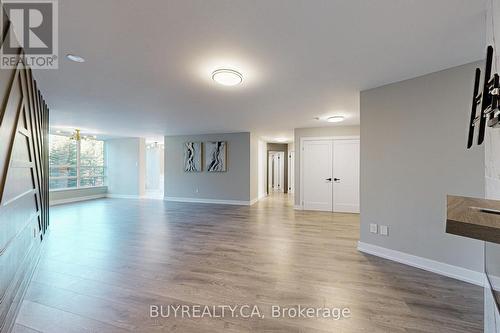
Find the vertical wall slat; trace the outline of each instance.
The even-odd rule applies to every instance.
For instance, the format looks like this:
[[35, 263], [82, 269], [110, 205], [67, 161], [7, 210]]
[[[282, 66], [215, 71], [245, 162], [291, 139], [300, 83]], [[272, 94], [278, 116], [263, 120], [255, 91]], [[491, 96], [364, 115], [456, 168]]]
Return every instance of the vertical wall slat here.
[[[32, 71], [24, 65], [19, 55], [18, 67], [14, 69], [0, 69], [0, 268], [0, 333], [10, 332], [23, 297], [39, 257], [41, 242], [49, 224], [48, 185], [48, 127], [49, 113], [48, 108], [33, 77]], [[2, 24], [1, 29], [0, 48], [9, 24]]]

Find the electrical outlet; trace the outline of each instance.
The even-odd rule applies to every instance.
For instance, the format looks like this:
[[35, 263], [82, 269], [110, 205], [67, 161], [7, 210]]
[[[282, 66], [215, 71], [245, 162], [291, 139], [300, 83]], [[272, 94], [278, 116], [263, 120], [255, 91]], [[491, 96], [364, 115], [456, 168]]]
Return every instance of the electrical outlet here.
[[194, 192], [197, 193], [199, 193], [199, 189], [197, 188], [195, 188]]
[[380, 234], [386, 236], [388, 236], [388, 233], [389, 227], [385, 225], [381, 225], [380, 228]]
[[377, 234], [378, 230], [378, 225], [376, 224], [372, 224], [374, 223], [370, 224], [370, 232], [373, 233]]

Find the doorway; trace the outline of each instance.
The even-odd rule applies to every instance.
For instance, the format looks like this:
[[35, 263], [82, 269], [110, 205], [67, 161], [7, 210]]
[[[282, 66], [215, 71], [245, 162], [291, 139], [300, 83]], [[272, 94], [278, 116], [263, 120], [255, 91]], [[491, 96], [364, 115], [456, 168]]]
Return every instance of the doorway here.
[[301, 140], [301, 201], [303, 209], [312, 210], [352, 213], [359, 213], [359, 170], [360, 142], [359, 138], [307, 138]]
[[293, 151], [289, 151], [288, 160], [288, 193], [293, 194], [295, 191], [295, 183], [294, 185], [295, 179], [295, 164], [294, 166], [295, 160], [295, 152]]
[[269, 151], [268, 158], [269, 159], [268, 163], [269, 167], [268, 169], [269, 175], [268, 174], [269, 180], [268, 187], [269, 185], [268, 192], [270, 193], [279, 192], [283, 193], [285, 184], [284, 180], [285, 172], [285, 167], [284, 162], [285, 164], [284, 152]]
[[154, 198], [163, 199], [164, 193], [164, 143], [154, 142], [146, 145], [146, 180], [145, 185], [146, 189], [145, 196], [150, 198]]
[[289, 179], [288, 158], [289, 144], [285, 143], [267, 143], [267, 155], [266, 162], [267, 166], [266, 177], [266, 183], [265, 187], [267, 191], [267, 195], [271, 195], [274, 193], [280, 193], [286, 194], [285, 198], [292, 198], [288, 196]]

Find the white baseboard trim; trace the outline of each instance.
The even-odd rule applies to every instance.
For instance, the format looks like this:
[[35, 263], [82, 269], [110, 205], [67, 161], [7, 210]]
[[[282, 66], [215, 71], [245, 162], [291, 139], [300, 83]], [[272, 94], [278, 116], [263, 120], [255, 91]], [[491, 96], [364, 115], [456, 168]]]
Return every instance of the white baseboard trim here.
[[260, 194], [258, 197], [251, 200], [249, 205], [251, 206], [255, 204], [259, 201], [267, 197], [267, 193], [262, 193], [264, 194]]
[[107, 198], [124, 199], [141, 199], [145, 198], [143, 196], [135, 195], [131, 195], [113, 194], [109, 194], [108, 192], [107, 197]]
[[248, 206], [252, 205], [252, 201], [227, 200], [212, 199], [196, 198], [174, 197], [165, 197], [164, 200], [167, 201], [174, 202], [195, 203], [219, 204], [230, 205], [241, 205]]
[[404, 264], [428, 271], [445, 276], [449, 277], [480, 286], [484, 286], [485, 281], [485, 277], [484, 273], [474, 271], [460, 267], [417, 256], [394, 250], [362, 242], [358, 242], [358, 250], [362, 252], [380, 257]]
[[251, 206], [257, 203], [260, 199], [261, 198], [255, 198], [251, 200], [249, 204]]
[[[500, 277], [490, 275], [489, 278], [491, 285], [495, 287], [495, 289], [498, 289], [498, 286], [500, 286]], [[485, 283], [485, 288], [486, 286], [490, 287], [489, 283]]]
[[294, 205], [294, 209], [297, 210], [303, 210], [303, 207], [300, 205]]
[[77, 197], [72, 198], [68, 198], [56, 200], [50, 200], [50, 206], [53, 206], [65, 204], [77, 202], [91, 200], [102, 198], [104, 198], [107, 196], [105, 192], [104, 193], [94, 195]]

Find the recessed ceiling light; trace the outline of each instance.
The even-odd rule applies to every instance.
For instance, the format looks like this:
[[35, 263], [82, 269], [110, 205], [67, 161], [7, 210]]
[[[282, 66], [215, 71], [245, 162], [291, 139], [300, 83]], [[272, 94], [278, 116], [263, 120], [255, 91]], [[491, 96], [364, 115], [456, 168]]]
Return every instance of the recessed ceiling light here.
[[343, 116], [332, 116], [334, 117], [329, 117], [327, 120], [328, 122], [333, 123], [341, 122], [345, 120], [345, 117]]
[[79, 63], [84, 63], [85, 61], [85, 59], [83, 57], [71, 54], [69, 54], [65, 57], [71, 61]]
[[234, 70], [228, 69], [218, 69], [212, 73], [212, 79], [216, 82], [222, 85], [227, 86], [234, 86], [242, 83], [243, 79], [243, 78], [242, 74]]

